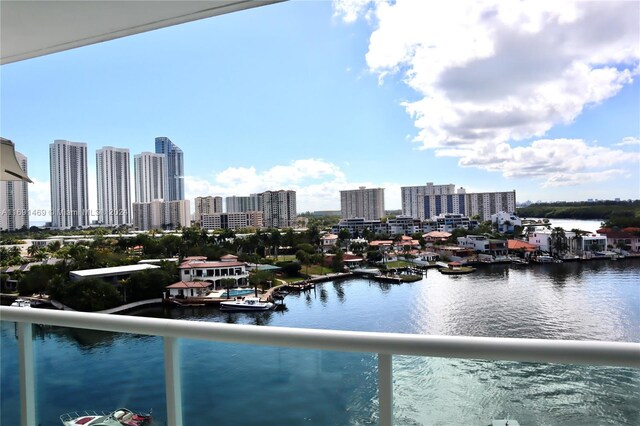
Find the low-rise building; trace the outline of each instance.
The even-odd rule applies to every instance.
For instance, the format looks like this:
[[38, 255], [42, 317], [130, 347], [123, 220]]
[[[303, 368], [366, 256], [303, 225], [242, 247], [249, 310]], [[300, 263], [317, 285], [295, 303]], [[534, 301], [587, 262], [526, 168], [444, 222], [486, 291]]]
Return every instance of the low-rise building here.
[[522, 226], [522, 222], [520, 218], [514, 214], [502, 211], [491, 215], [491, 220], [492, 224], [496, 225], [498, 232], [503, 233], [513, 233], [515, 229], [515, 226]]
[[597, 231], [598, 234], [607, 238], [607, 244], [614, 248], [621, 249], [629, 252], [636, 253], [640, 253], [640, 228], [625, 228], [621, 230], [614, 230], [610, 228], [603, 228]]
[[208, 294], [212, 284], [206, 281], [181, 281], [170, 285], [166, 287], [167, 291], [169, 297], [181, 298], [190, 297], [204, 297]]
[[336, 247], [338, 239], [338, 235], [332, 234], [334, 233], [328, 233], [330, 234], [326, 234], [321, 237], [321, 247], [323, 252], [326, 253], [330, 251]]
[[471, 229], [471, 221], [468, 217], [461, 214], [455, 214], [443, 214], [436, 217], [435, 218], [437, 230], [443, 232], [451, 232], [456, 229]]
[[264, 225], [262, 211], [250, 211], [246, 212], [200, 214], [200, 225], [202, 229], [210, 230], [229, 229], [235, 229], [233, 230], [250, 228], [261, 229]]
[[149, 264], [133, 264], [135, 265], [130, 265], [111, 267], [90, 269], [70, 271], [69, 274], [71, 281], [87, 278], [99, 278], [103, 280], [114, 284], [118, 284], [118, 281], [128, 278], [133, 273], [154, 269], [159, 269], [160, 266]]

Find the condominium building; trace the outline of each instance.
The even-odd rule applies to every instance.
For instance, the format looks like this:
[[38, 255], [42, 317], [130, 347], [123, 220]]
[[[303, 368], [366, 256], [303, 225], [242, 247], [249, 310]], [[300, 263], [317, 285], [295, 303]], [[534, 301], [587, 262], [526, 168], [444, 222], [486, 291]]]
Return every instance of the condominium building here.
[[[28, 189], [28, 183], [24, 181], [21, 180], [17, 181], [0, 181], [0, 231], [12, 231], [19, 230], [23, 228], [29, 228], [29, 212]], [[22, 170], [27, 174], [27, 157], [15, 150], [16, 159]]]
[[194, 219], [196, 224], [200, 224], [201, 220], [201, 216], [205, 214], [221, 213], [223, 212], [222, 203], [223, 200], [222, 197], [216, 196], [208, 196], [206, 197], [196, 197], [194, 201], [195, 201], [195, 215]]
[[87, 161], [87, 143], [73, 142], [62, 140], [55, 140], [50, 146], [50, 178], [52, 227], [62, 229], [86, 226], [90, 225], [89, 216]]
[[231, 196], [225, 198], [226, 210], [227, 213], [258, 211], [262, 211], [262, 206], [260, 203], [260, 194], [252, 194], [249, 196]]
[[190, 204], [189, 200], [175, 200], [171, 201], [156, 200], [145, 203], [132, 203], [133, 219], [133, 226], [138, 230], [165, 229], [175, 229], [181, 227], [190, 227]]
[[122, 225], [131, 223], [131, 204], [130, 181], [130, 159], [129, 150], [125, 148], [116, 148], [107, 146], [96, 151], [97, 198], [97, 211], [98, 223], [108, 225]]
[[516, 209], [516, 193], [514, 189], [513, 191], [501, 192], [471, 193], [466, 194], [466, 214], [471, 217], [478, 215], [482, 221], [490, 221], [492, 215], [499, 212], [504, 212], [515, 213]]
[[166, 208], [165, 218], [167, 226], [173, 229], [184, 227], [191, 227], [191, 217], [190, 200], [171, 200], [169, 201], [165, 201], [165, 210]]
[[356, 190], [346, 190], [340, 191], [341, 201], [341, 215], [342, 219], [359, 218], [363, 218], [366, 220], [375, 220], [384, 217], [384, 188], [369, 188], [361, 187]]
[[422, 220], [430, 218], [432, 215], [424, 210], [424, 197], [434, 195], [448, 195], [456, 193], [455, 184], [435, 185], [430, 182], [422, 186], [401, 187], [401, 192], [402, 214], [405, 216], [410, 216], [414, 218]]
[[265, 227], [270, 228], [287, 228], [292, 227], [297, 215], [296, 196], [296, 192], [291, 190], [281, 190], [277, 191], [268, 191], [261, 193], [259, 202], [262, 206], [263, 217]]
[[184, 168], [183, 151], [167, 137], [157, 137], [155, 140], [155, 153], [165, 155], [166, 191], [165, 199], [168, 201], [184, 199]]
[[135, 201], [138, 203], [147, 203], [156, 200], [164, 200], [166, 196], [166, 188], [165, 157], [163, 154], [159, 154], [148, 152], [144, 152], [134, 156]]
[[201, 215], [201, 227], [207, 230], [230, 229], [235, 229], [233, 230], [248, 228], [260, 229], [264, 226], [263, 217], [263, 212], [259, 211], [251, 211], [249, 212], [217, 213], [205, 214]]

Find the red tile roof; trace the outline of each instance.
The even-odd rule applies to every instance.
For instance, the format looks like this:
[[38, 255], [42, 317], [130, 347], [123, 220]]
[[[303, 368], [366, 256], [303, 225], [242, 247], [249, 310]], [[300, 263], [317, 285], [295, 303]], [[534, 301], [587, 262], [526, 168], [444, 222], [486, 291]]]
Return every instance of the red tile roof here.
[[188, 261], [183, 263], [177, 268], [182, 269], [191, 269], [214, 268], [220, 268], [242, 266], [246, 266], [246, 263], [242, 262], [224, 261]]
[[533, 244], [518, 240], [510, 239], [511, 240], [507, 240], [507, 246], [509, 250], [516, 250], [523, 249], [527, 251], [534, 251], [538, 249], [538, 246], [537, 246]]
[[192, 288], [206, 288], [208, 287], [212, 284], [208, 282], [193, 282], [189, 281], [189, 282], [180, 281], [170, 285], [166, 286], [166, 288], [171, 289]]

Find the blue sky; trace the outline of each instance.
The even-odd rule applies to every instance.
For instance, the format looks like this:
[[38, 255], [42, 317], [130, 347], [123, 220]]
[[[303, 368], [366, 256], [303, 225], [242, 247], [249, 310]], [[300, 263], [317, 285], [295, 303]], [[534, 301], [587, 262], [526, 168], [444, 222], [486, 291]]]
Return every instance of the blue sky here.
[[362, 186], [385, 187], [386, 209], [400, 208], [400, 186], [452, 183], [473, 192], [517, 190], [517, 200], [637, 199], [640, 192], [640, 31], [638, 2], [568, 3], [561, 8], [543, 2], [523, 3], [458, 2], [452, 7], [425, 2], [284, 2], [1, 66], [1, 135], [14, 141], [29, 162], [31, 208], [50, 209], [48, 145], [57, 138], [89, 144], [90, 204], [95, 209], [95, 151], [103, 146], [128, 147], [132, 155], [153, 150], [155, 136], [167, 136], [184, 150], [187, 197], [243, 195], [266, 190], [291, 189], [298, 191], [298, 211], [339, 210], [339, 190]]

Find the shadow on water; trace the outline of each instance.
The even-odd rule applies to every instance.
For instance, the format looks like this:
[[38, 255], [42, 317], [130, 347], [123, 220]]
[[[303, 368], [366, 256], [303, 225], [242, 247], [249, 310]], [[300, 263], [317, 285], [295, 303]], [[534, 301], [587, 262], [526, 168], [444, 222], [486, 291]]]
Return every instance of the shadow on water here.
[[344, 304], [345, 300], [345, 293], [343, 285], [340, 281], [334, 281], [332, 284], [336, 294], [337, 298], [341, 304]]

